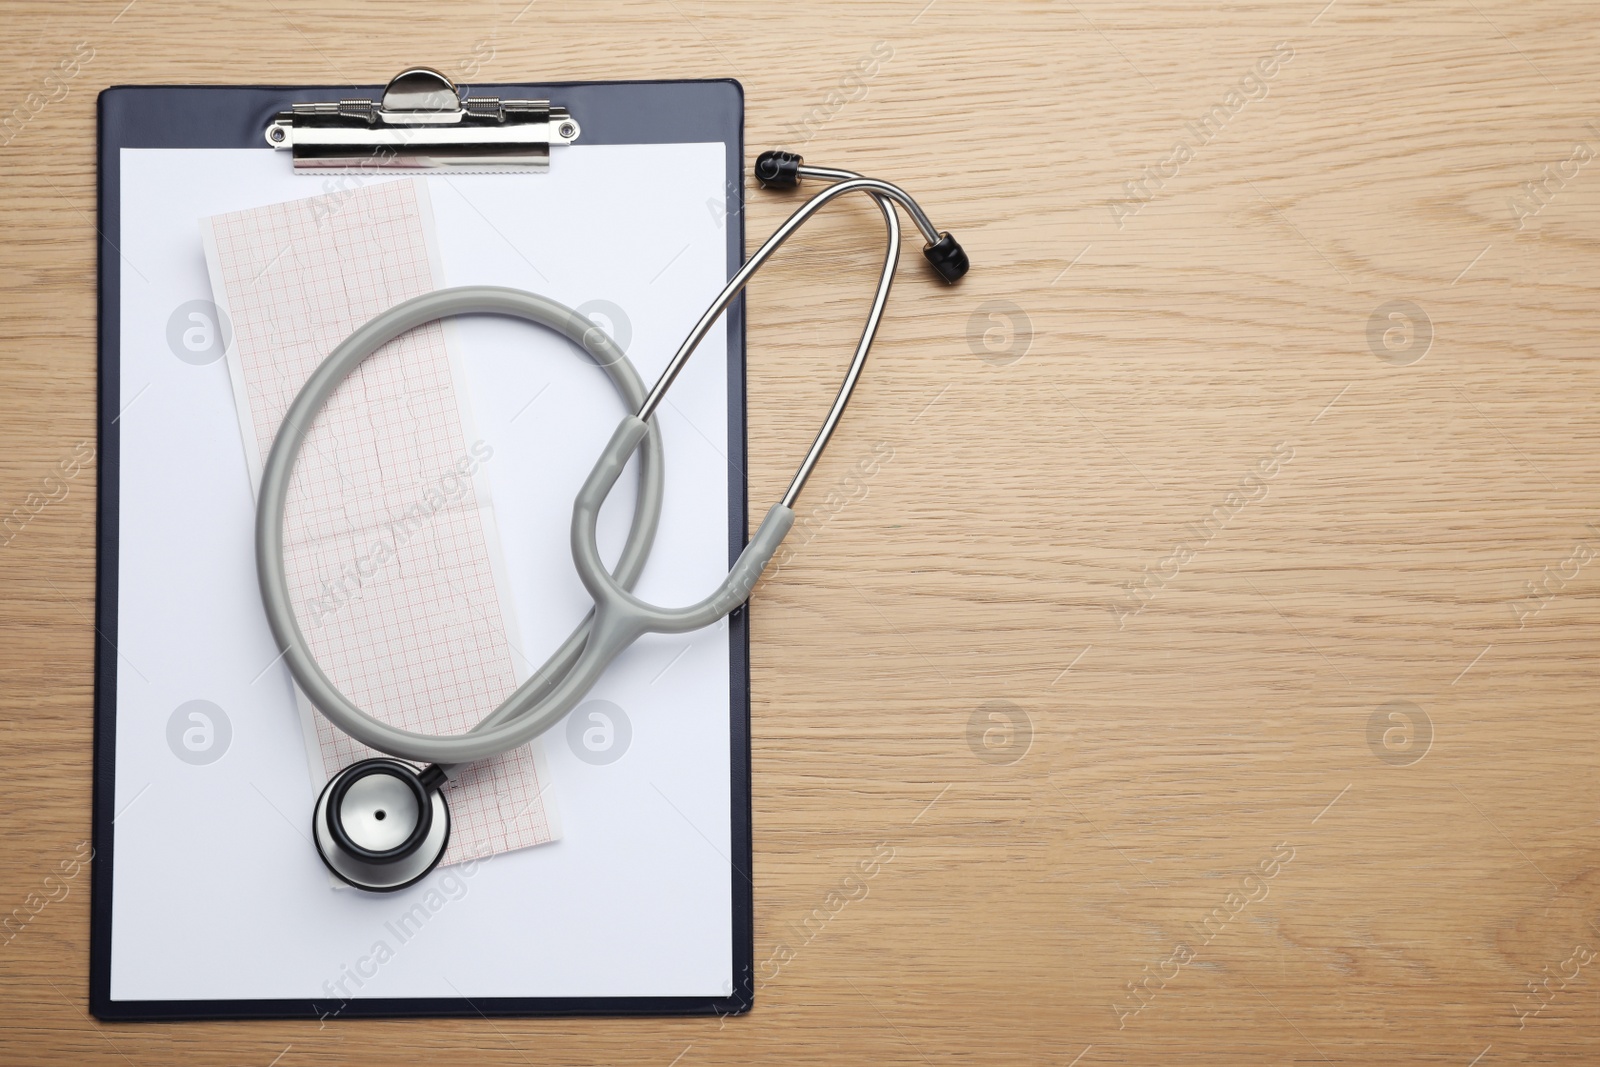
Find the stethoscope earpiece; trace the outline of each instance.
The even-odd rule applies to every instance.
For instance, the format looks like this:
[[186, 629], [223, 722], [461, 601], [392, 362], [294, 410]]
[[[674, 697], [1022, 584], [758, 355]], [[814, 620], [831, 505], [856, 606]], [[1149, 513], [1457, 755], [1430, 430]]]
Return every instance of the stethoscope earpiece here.
[[450, 828], [449, 806], [442, 793], [443, 774], [436, 765], [419, 772], [410, 765], [394, 759], [376, 758], [354, 763], [330, 779], [320, 795], [313, 816], [314, 839], [321, 859], [337, 877], [358, 888], [374, 891], [396, 891], [418, 882], [437, 866], [448, 843]]

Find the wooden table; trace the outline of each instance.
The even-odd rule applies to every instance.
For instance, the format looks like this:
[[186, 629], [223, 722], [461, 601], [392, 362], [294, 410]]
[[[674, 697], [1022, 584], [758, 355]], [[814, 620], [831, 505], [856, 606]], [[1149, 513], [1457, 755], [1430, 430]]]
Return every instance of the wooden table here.
[[[411, 62], [492, 80], [737, 76], [747, 91], [749, 154], [773, 145], [906, 183], [968, 247], [974, 272], [955, 290], [929, 283], [912, 247], [871, 369], [800, 510], [822, 509], [753, 612], [757, 1009], [741, 1018], [100, 1025], [87, 1017], [87, 879], [0, 949], [0, 1061], [31, 1064], [710, 1063], [1586, 1063], [1600, 1038], [1600, 914], [1595, 640], [1600, 639], [1600, 463], [1592, 409], [1600, 388], [1600, 99], [1592, 75], [1600, 12], [1562, 0], [1305, 0], [1213, 6], [1146, 0], [998, 4], [964, 0], [807, 4], [325, 4], [10, 1], [0, 103], [25, 109], [0, 157], [0, 511], [29, 519], [0, 537], [3, 908], [20, 907], [89, 833], [95, 468], [58, 475], [95, 437], [95, 92], [136, 82], [378, 82]], [[779, 494], [832, 393], [865, 307], [878, 248], [869, 205], [834, 211], [750, 292], [751, 484], [756, 516]], [[868, 856], [882, 860], [864, 895], [839, 907], [829, 893]], [[752, 192], [749, 233], [763, 236], [794, 201]]]

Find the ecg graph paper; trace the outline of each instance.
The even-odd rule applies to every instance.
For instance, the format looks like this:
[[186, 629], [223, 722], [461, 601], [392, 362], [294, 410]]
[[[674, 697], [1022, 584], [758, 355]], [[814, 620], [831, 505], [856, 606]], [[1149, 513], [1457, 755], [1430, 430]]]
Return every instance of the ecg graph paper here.
[[[311, 650], [335, 684], [356, 704], [387, 723], [426, 733], [461, 734], [499, 704], [519, 682], [512, 658], [518, 640], [485, 481], [469, 474], [493, 459], [491, 448], [471, 437], [471, 419], [440, 322], [413, 329], [373, 354], [333, 394], [308, 435], [293, 476], [285, 516], [285, 560], [293, 604]], [[431, 212], [424, 182], [405, 178], [203, 220], [215, 295], [234, 331], [229, 361], [254, 487], [284, 413], [306, 378], [335, 346], [371, 317], [401, 301], [437, 288]], [[561, 833], [544, 796], [549, 777], [535, 742], [473, 767], [449, 786], [452, 829], [444, 864], [552, 841]], [[296, 689], [309, 746], [320, 755], [321, 782], [351, 762], [378, 754], [330, 725]]]

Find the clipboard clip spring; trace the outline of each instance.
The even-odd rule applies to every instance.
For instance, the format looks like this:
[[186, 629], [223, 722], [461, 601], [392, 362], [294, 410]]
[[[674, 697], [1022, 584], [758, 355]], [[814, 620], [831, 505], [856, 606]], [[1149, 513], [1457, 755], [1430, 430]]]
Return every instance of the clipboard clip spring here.
[[548, 170], [551, 144], [569, 145], [579, 137], [582, 129], [566, 108], [541, 100], [465, 96], [447, 76], [431, 68], [417, 67], [402, 72], [389, 82], [380, 101], [353, 99], [293, 104], [290, 110], [279, 112], [264, 130], [267, 145], [292, 151], [294, 171], [310, 173], [363, 173], [375, 170], [442, 171], [457, 173], [528, 173]]

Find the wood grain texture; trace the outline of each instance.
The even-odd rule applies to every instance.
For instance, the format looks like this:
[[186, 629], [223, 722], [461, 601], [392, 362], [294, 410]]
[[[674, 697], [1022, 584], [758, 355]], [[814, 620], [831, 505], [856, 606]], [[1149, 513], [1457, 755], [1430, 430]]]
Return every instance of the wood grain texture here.
[[[975, 270], [953, 291], [928, 283], [912, 248], [871, 368], [800, 509], [824, 508], [753, 612], [757, 1009], [747, 1018], [101, 1025], [87, 1018], [87, 881], [0, 947], [0, 1061], [33, 1064], [629, 1063], [1497, 1064], [1593, 1062], [1600, 1033], [1600, 916], [1595, 643], [1600, 631], [1600, 457], [1592, 407], [1600, 385], [1600, 164], [1573, 164], [1575, 145], [1600, 152], [1599, 11], [1576, 0], [1304, 0], [1218, 5], [1164, 1], [557, 4], [66, 3], [8, 0], [0, 104], [22, 105], [81, 41], [94, 57], [0, 149], [0, 512], [23, 506], [94, 428], [94, 92], [118, 83], [371, 83], [417, 61], [452, 69], [492, 51], [480, 75], [494, 80], [736, 76], [746, 88], [750, 156], [771, 144], [904, 183], [967, 245]], [[94, 470], [89, 468], [0, 547], [0, 804], [5, 822], [0, 911], [20, 906], [89, 832]], [[876, 258], [873, 210], [842, 206], [800, 239], [750, 291], [750, 477], [755, 518], [783, 490], [854, 342]], [[867, 892], [822, 923], [803, 921], [880, 842], [893, 851]], [[1412, 330], [1369, 342], [1370, 319], [1389, 301], [1412, 301], [1432, 331]], [[794, 201], [752, 191], [748, 232], [759, 240]], [[892, 50], [862, 90], [847, 77], [874, 47]], [[1293, 56], [1257, 85], [1246, 76], [1284, 41]], [[1226, 118], [1204, 142], [1187, 130], [1221, 104]]]

